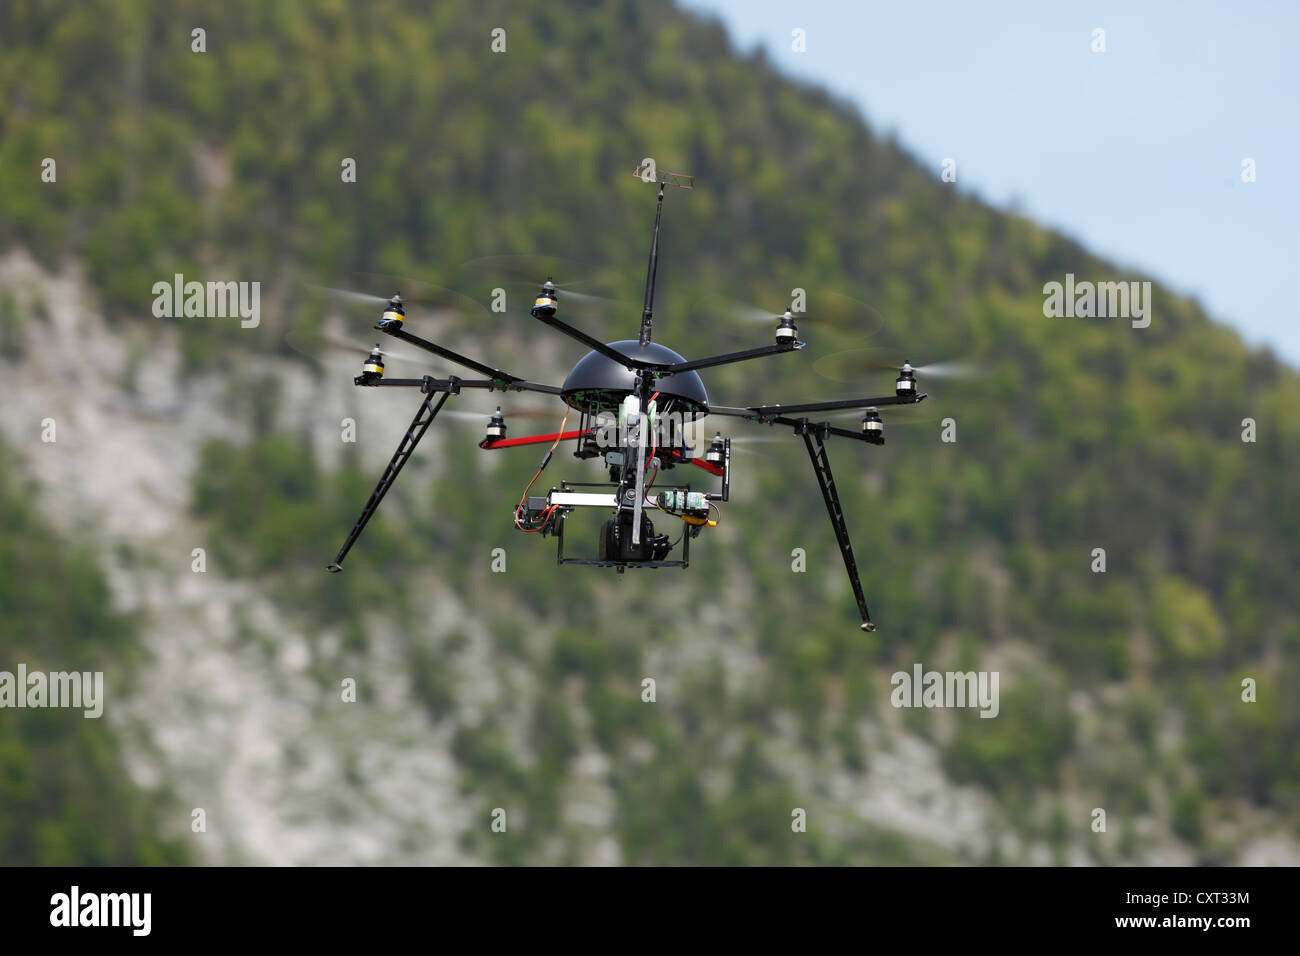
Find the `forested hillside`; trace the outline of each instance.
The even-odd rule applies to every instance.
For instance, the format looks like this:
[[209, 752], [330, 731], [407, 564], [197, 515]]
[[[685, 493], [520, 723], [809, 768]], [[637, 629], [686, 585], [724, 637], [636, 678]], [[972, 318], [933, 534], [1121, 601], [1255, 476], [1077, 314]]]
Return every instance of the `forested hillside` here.
[[[169, 640], [146, 603], [126, 619], [96, 575], [122, 568], [121, 546], [189, 575], [191, 537], [209, 551], [204, 601], [238, 586], [234, 612], [204, 615], [197, 607], [185, 633], [232, 658], [279, 667], [282, 646], [301, 641], [306, 659], [295, 698], [330, 707], [375, 708], [403, 693], [428, 735], [337, 716], [338, 774], [295, 759], [296, 737], [272, 725], [272, 760], [313, 795], [384, 783], [367, 748], [447, 754], [452, 790], [397, 798], [467, 861], [632, 863], [1249, 862], [1262, 844], [1295, 858], [1300, 833], [1300, 378], [1268, 353], [1251, 349], [1155, 278], [942, 183], [846, 106], [739, 55], [720, 29], [661, 2], [6, 3], [0, 8], [0, 253], [36, 257], [31, 275], [80, 275], [98, 322], [124, 355], [104, 359], [103, 378], [126, 401], [148, 404], [159, 367], [183, 413], [207, 424], [176, 432], [185, 533], [121, 532], [65, 553], [56, 534], [28, 570], [67, 582], [68, 605], [25, 588], [0, 591], [0, 667], [40, 649], [55, 667], [75, 656], [120, 661], [146, 694], [133, 710], [133, 734], [165, 689], [148, 678]], [[533, 450], [484, 453], [477, 427], [437, 426], [340, 576], [322, 574], [395, 446], [417, 399], [398, 390], [354, 390], [349, 365], [318, 364], [285, 346], [285, 335], [324, 320], [329, 303], [303, 291], [359, 271], [454, 285], [485, 303], [489, 290], [461, 285], [461, 263], [500, 253], [547, 253], [612, 267], [611, 295], [638, 301], [655, 191], [631, 175], [642, 157], [697, 178], [666, 198], [655, 338], [685, 354], [768, 343], [771, 329], [713, 321], [699, 303], [725, 297], [783, 310], [794, 287], [809, 290], [803, 353], [711, 371], [706, 385], [718, 405], [816, 400], [888, 392], [892, 375], [835, 384], [813, 371], [817, 357], [875, 342], [854, 324], [816, 321], [819, 294], [854, 297], [919, 361], [978, 354], [989, 374], [971, 383], [922, 382], [937, 420], [890, 429], [884, 448], [833, 443], [831, 451], [873, 616], [881, 626], [864, 636], [809, 464], [797, 438], [718, 419], [725, 433], [784, 438], [737, 453], [735, 489], [720, 526], [693, 547], [689, 571], [615, 574], [557, 566], [551, 542], [516, 534], [510, 509], [538, 465]], [[90, 863], [171, 859], [189, 833], [186, 811], [155, 815], [152, 829], [114, 825], [111, 834], [71, 796], [32, 799], [32, 771], [53, 753], [92, 747], [102, 811], [134, 819], [177, 788], [187, 805], [204, 805], [178, 778], [129, 776], [107, 720], [29, 730], [0, 715], [0, 861]], [[521, 304], [445, 330], [413, 310], [408, 326], [539, 381], [558, 381], [584, 351], [539, 326]], [[927, 668], [999, 670], [999, 718], [889, 707], [890, 673], [922, 661]], [[39, 375], [47, 310], [39, 280], [0, 287], [0, 358], [16, 387], [52, 394], [74, 383]], [[1043, 286], [1067, 273], [1094, 280], [1155, 279], [1152, 323], [1043, 317]], [[255, 329], [232, 319], [155, 319], [152, 285], [185, 277], [262, 282], [262, 321]], [[18, 561], [10, 536], [46, 536], [17, 489], [53, 450], [38, 443], [40, 412], [4, 417], [5, 588]], [[347, 827], [376, 839], [366, 859], [418, 860], [425, 832], [348, 817]], [[608, 341], [635, 330], [638, 307], [596, 318], [592, 332]], [[546, 479], [599, 480], [596, 466], [557, 452]], [[343, 819], [316, 803], [279, 816], [285, 830]], [[257, 859], [257, 852], [192, 847], [194, 858]], [[340, 443], [340, 410], [361, 422], [357, 444]], [[357, 705], [335, 704], [341, 677], [357, 678]], [[493, 808], [512, 814], [505, 836], [488, 829]], [[373, 671], [380, 659], [405, 682], [399, 692]], [[791, 833], [791, 809], [806, 808], [808, 833]], [[41, 182], [42, 159], [57, 158], [57, 182]], [[1241, 702], [1242, 679], [1258, 682], [1258, 702]], [[942, 442], [939, 417], [955, 420], [956, 442]], [[506, 548], [508, 571], [492, 571], [492, 549]], [[642, 701], [642, 679], [657, 680], [658, 700]], [[1108, 831], [1094, 833], [1092, 810], [1106, 809]], [[807, 551], [807, 572], [792, 571], [792, 551]]]

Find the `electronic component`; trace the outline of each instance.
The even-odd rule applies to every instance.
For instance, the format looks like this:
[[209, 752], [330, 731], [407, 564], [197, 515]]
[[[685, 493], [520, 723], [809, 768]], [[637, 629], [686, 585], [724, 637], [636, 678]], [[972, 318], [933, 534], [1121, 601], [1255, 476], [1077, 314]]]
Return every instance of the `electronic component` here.
[[696, 513], [702, 512], [707, 513], [709, 504], [705, 494], [701, 492], [691, 492], [680, 490], [666, 490], [659, 493], [655, 501], [660, 509], [667, 512]]

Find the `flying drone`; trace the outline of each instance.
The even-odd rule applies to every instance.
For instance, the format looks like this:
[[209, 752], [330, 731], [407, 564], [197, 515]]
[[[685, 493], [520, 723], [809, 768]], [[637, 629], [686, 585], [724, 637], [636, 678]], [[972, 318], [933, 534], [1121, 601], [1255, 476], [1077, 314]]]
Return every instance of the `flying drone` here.
[[[559, 386], [536, 383], [438, 345], [406, 330], [406, 304], [399, 293], [388, 300], [374, 328], [482, 377], [385, 378], [385, 353], [377, 344], [365, 359], [356, 386], [418, 388], [424, 399], [350, 533], [327, 570], [336, 573], [427, 430], [450, 397], [468, 389], [555, 395], [567, 406], [558, 433], [509, 437], [501, 407], [490, 417], [480, 449], [493, 450], [551, 444], [513, 513], [518, 530], [556, 538], [558, 563], [611, 567], [622, 573], [629, 568], [689, 567], [689, 542], [716, 525], [721, 503], [729, 501], [733, 441], [717, 433], [701, 456], [687, 441], [686, 424], [711, 415], [788, 427], [803, 439], [866, 631], [874, 631], [825, 444], [833, 436], [881, 446], [885, 442], [881, 407], [918, 404], [928, 396], [918, 391], [915, 367], [904, 361], [898, 369], [894, 395], [798, 404], [734, 407], [712, 404], [698, 371], [804, 349], [792, 311], [778, 317], [772, 345], [689, 360], [652, 338], [660, 227], [666, 185], [693, 189], [693, 176], [636, 170], [639, 178], [659, 185], [638, 338], [605, 343], [559, 318], [560, 291], [551, 277], [541, 284], [530, 313], [535, 319], [590, 348]], [[544, 494], [529, 494], [561, 442], [576, 441], [574, 456], [581, 460], [601, 458], [609, 479], [601, 482], [562, 481]], [[566, 554], [565, 523], [582, 508], [595, 508], [606, 514], [594, 557]], [[718, 491], [699, 491], [688, 483], [655, 484], [661, 473], [690, 465], [721, 481]], [[854, 431], [821, 419], [862, 409], [860, 428]], [[656, 528], [681, 522], [677, 542]], [[564, 430], [572, 413], [580, 417], [576, 429]], [[679, 541], [680, 558], [668, 559]]]

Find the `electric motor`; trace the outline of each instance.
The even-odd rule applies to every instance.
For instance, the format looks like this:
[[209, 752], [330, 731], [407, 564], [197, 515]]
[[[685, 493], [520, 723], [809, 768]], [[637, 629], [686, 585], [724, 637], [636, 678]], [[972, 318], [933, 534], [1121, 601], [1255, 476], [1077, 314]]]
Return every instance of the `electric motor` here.
[[400, 327], [405, 317], [404, 307], [400, 295], [395, 294], [386, 307], [378, 323], [378, 328], [387, 329], [391, 327]]
[[910, 397], [915, 395], [917, 390], [917, 385], [913, 369], [909, 363], [905, 362], [896, 381], [896, 394], [900, 397]]
[[363, 363], [362, 373], [359, 377], [361, 383], [369, 383], [382, 379], [384, 368], [383, 354], [377, 344]]
[[530, 313], [535, 317], [550, 317], [556, 314], [558, 307], [558, 298], [552, 280], [548, 279], [543, 285], [536, 298]]
[[712, 441], [704, 456], [705, 461], [713, 465], [721, 467], [723, 463], [725, 448], [719, 431]]
[[787, 310], [782, 317], [775, 333], [776, 344], [796, 343], [798, 340], [798, 329], [794, 322], [793, 314]]
[[884, 444], [884, 423], [876, 407], [866, 409], [861, 425], [863, 433], [867, 440], [877, 444]]

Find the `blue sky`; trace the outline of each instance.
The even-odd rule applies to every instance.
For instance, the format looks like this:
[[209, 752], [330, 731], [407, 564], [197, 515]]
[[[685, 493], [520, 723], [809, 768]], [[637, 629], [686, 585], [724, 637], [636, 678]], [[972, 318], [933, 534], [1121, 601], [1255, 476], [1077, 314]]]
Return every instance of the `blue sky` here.
[[[945, 157], [957, 160], [957, 186], [1003, 208], [1013, 208], [1075, 238], [1108, 260], [1140, 270], [1197, 299], [1211, 316], [1238, 329], [1250, 344], [1269, 344], [1294, 366], [1300, 366], [1300, 308], [1292, 289], [1300, 269], [1300, 2], [1131, 2], [902, 0], [884, 3], [847, 0], [681, 0], [685, 8], [719, 17], [742, 52], [761, 45], [782, 72], [815, 83], [856, 104], [878, 133], [894, 132], [902, 145], [938, 174]], [[1105, 30], [1106, 52], [1092, 53], [1094, 28]], [[1242, 161], [1255, 160], [1256, 182], [1242, 182]], [[805, 30], [806, 53], [792, 50], [792, 30]]]

